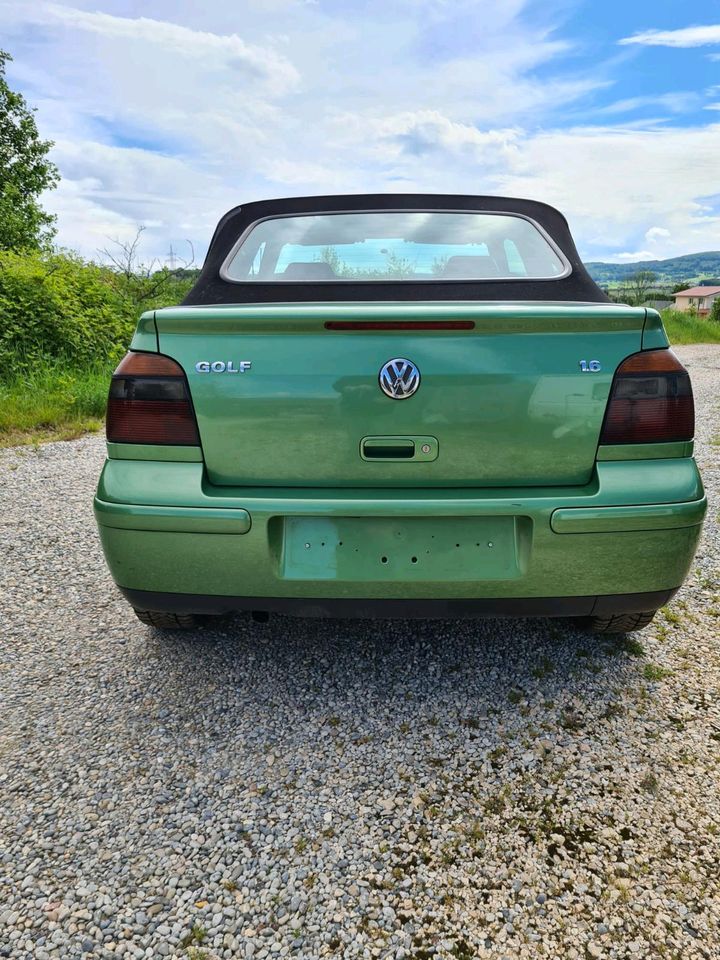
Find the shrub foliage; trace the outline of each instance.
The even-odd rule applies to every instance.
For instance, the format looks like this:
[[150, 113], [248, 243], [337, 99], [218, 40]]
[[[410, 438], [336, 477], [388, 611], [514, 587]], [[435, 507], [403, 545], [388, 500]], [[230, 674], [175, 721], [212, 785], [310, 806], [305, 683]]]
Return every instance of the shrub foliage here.
[[0, 253], [0, 369], [8, 378], [49, 360], [63, 360], [74, 366], [115, 359], [121, 355], [132, 334], [137, 317], [133, 305], [119, 290], [114, 276], [106, 268], [85, 263], [77, 257], [66, 254], [47, 255], [4, 251]]

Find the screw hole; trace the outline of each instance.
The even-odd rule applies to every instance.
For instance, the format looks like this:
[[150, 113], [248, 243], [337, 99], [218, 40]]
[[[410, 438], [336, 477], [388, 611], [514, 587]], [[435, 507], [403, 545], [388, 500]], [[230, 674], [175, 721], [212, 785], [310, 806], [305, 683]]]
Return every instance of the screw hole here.
[[411, 561], [413, 564], [418, 562], [418, 558], [415, 556], [414, 555], [411, 559]]
[[384, 564], [388, 562], [388, 558], [386, 556], [382, 556], [384, 557], [381, 557], [381, 562]]

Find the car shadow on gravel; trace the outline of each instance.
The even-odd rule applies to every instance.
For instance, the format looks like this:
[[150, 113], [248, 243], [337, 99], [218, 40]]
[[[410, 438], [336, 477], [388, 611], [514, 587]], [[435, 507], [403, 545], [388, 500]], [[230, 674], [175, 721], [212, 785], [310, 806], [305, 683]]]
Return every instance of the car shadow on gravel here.
[[595, 709], [612, 700], [638, 674], [632, 658], [642, 653], [641, 641], [633, 636], [601, 637], [585, 632], [570, 620], [314, 620], [277, 616], [262, 624], [241, 617], [226, 621], [219, 627], [182, 634], [163, 634], [149, 628], [145, 636], [146, 650], [153, 664], [155, 682], [171, 692], [177, 685], [194, 699], [193, 709], [201, 711], [210, 688], [215, 699], [220, 695], [230, 713], [264, 705], [269, 697], [291, 723], [302, 723], [308, 712], [332, 717], [346, 712], [376, 719], [388, 711], [432, 714], [449, 711], [481, 716], [509, 712], [516, 714], [524, 703], [549, 703], [570, 711], [564, 722], [572, 727], [572, 714], [586, 699]]

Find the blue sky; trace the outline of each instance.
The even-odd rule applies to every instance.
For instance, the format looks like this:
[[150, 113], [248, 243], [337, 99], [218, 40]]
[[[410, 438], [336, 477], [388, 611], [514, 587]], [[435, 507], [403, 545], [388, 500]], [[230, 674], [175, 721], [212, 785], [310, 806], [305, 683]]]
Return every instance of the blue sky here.
[[568, 216], [583, 257], [627, 262], [720, 248], [720, 3], [598, 0], [242, 0], [231, 4], [214, 0], [76, 0], [72, 4], [0, 0], [0, 45], [13, 55], [8, 78], [36, 106], [42, 135], [55, 140], [53, 155], [64, 179], [45, 202], [59, 217], [59, 242], [94, 257], [113, 238], [128, 239], [144, 224], [143, 255], [164, 260], [171, 245], [182, 254], [190, 240], [200, 260], [218, 217], [236, 203], [273, 196], [374, 190], [484, 193], [537, 198], [558, 206]]

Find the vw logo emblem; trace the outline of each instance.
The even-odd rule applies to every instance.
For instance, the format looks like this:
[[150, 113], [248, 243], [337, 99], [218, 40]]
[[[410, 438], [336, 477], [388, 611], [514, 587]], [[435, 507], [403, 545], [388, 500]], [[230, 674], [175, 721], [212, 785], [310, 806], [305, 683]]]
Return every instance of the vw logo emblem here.
[[379, 384], [384, 393], [392, 399], [404, 399], [410, 397], [418, 390], [421, 378], [418, 368], [409, 360], [402, 358], [396, 358], [387, 362], [381, 369], [379, 375]]

